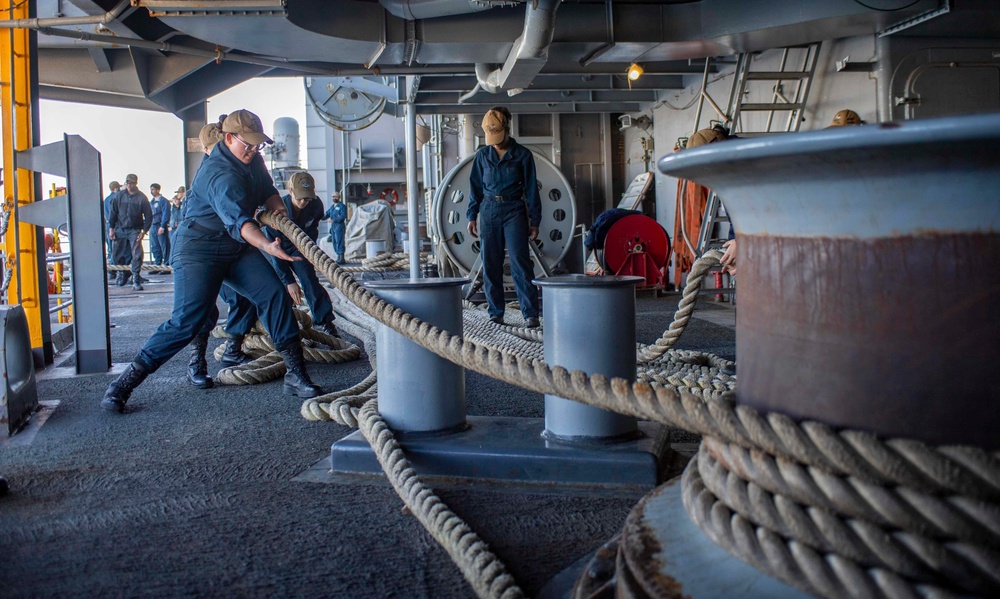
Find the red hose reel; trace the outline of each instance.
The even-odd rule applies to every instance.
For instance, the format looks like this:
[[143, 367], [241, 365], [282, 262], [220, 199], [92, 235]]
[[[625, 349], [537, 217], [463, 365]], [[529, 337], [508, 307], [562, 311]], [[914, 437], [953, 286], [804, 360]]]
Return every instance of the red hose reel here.
[[607, 273], [622, 276], [639, 276], [645, 278], [645, 283], [639, 285], [638, 288], [663, 288], [664, 272], [670, 253], [670, 240], [663, 227], [652, 218], [643, 215], [633, 214], [620, 219], [608, 230], [604, 242], [602, 265]]

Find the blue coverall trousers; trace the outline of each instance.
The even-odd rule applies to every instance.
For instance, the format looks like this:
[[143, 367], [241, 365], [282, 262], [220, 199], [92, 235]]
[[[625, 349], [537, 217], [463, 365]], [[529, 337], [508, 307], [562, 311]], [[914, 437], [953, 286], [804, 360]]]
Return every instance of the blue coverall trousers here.
[[290, 296], [265, 258], [256, 248], [237, 242], [224, 232], [208, 233], [194, 229], [188, 220], [179, 227], [172, 263], [174, 270], [174, 306], [171, 318], [158, 328], [140, 351], [136, 360], [152, 373], [190, 342], [198, 333], [203, 331], [224, 282], [241, 295], [253, 302], [276, 347], [281, 349], [299, 341], [298, 328], [293, 315]]
[[503, 267], [505, 246], [510, 260], [511, 272], [523, 318], [538, 317], [540, 312], [536, 286], [531, 282], [534, 277], [533, 266], [529, 254], [528, 244], [529, 226], [527, 211], [524, 201], [499, 201], [484, 199], [480, 206], [479, 220], [480, 250], [483, 262], [484, 290], [488, 304], [489, 316], [502, 316], [504, 312]]
[[151, 254], [153, 255], [153, 263], [156, 265], [165, 265], [170, 263], [170, 234], [165, 229], [163, 234], [158, 233], [158, 227], [152, 227], [149, 233]]
[[314, 265], [304, 260], [290, 263], [301, 288], [313, 317], [315, 323], [321, 324], [333, 321], [335, 318], [331, 301], [329, 295], [318, 279]]
[[333, 223], [330, 228], [330, 238], [334, 251], [336, 260], [345, 260], [345, 239], [346, 225], [343, 223]]

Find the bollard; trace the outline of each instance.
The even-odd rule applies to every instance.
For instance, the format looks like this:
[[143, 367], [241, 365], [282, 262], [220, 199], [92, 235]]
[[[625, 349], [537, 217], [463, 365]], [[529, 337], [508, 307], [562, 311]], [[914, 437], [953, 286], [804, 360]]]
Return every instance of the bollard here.
[[[562, 398], [545, 396], [546, 418], [488, 417], [465, 417], [465, 370], [422, 348], [380, 323], [376, 331], [379, 411], [395, 434], [415, 471], [422, 475], [482, 479], [528, 481], [537, 483], [649, 489], [658, 482], [661, 426], [587, 406]], [[567, 366], [635, 380], [634, 286], [641, 277], [586, 277], [579, 275], [542, 280], [547, 306], [545, 357]], [[365, 285], [378, 296], [425, 321], [457, 335], [462, 335], [461, 286], [469, 281], [453, 278], [425, 278], [421, 279], [370, 281]], [[319, 464], [317, 468], [338, 475], [381, 473], [381, 468], [368, 441], [358, 430], [332, 444], [329, 465]], [[582, 340], [574, 340], [584, 325], [563, 312], [581, 304], [563, 297], [569, 293], [578, 297], [587, 313], [597, 310], [613, 314], [612, 323]], [[553, 334], [567, 340], [558, 351], [549, 352]], [[598, 342], [607, 348], [602, 351], [593, 351]], [[588, 352], [573, 352], [585, 346]]]
[[[379, 411], [390, 427], [399, 433], [418, 433], [439, 432], [464, 428], [466, 424], [465, 395], [465, 372], [463, 368], [419, 346], [385, 325], [379, 324], [376, 329], [378, 394]], [[461, 278], [436, 278], [432, 279], [402, 279], [366, 282], [365, 286], [381, 298], [431, 324], [459, 336], [463, 333], [461, 287], [469, 281]]]
[[813, 420], [834, 426], [867, 430], [882, 436], [914, 438], [932, 444], [973, 444], [995, 452], [1000, 446], [1000, 412], [990, 406], [1000, 395], [1000, 381], [989, 375], [1000, 361], [1000, 321], [997, 317], [995, 277], [980, 274], [1000, 272], [1000, 129], [1000, 113], [842, 128], [705, 146], [667, 156], [658, 163], [662, 172], [707, 184], [723, 198], [736, 226], [741, 307], [737, 315], [738, 402], [760, 410], [781, 412], [797, 420]]
[[366, 248], [366, 258], [375, 258], [380, 254], [386, 252], [386, 241], [382, 240], [371, 240], [366, 242], [365, 246]]
[[[542, 288], [545, 311], [544, 354], [546, 363], [589, 373], [600, 373], [634, 382], [636, 378], [635, 286], [644, 281], [644, 277], [628, 276], [598, 277], [574, 274], [537, 279], [533, 282]], [[553, 395], [545, 395], [545, 437], [565, 440], [621, 440], [634, 438], [638, 431], [636, 419]], [[594, 314], [602, 315], [601, 321], [596, 321]]]

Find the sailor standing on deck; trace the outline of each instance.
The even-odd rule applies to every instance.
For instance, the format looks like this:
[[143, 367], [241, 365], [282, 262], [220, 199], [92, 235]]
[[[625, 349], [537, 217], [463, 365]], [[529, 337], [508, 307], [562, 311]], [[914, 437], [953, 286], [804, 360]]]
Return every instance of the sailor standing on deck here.
[[537, 237], [541, 218], [541, 206], [538, 192], [534, 159], [530, 151], [510, 137], [510, 113], [505, 107], [497, 106], [488, 111], [481, 122], [486, 135], [486, 145], [475, 154], [470, 175], [470, 202], [467, 210], [468, 232], [474, 237], [482, 236], [480, 250], [483, 263], [484, 290], [487, 300], [490, 320], [497, 324], [503, 324], [504, 305], [503, 268], [505, 245], [510, 258], [511, 272], [522, 313], [528, 328], [538, 327], [540, 313], [537, 289], [532, 282], [534, 275], [528, 244]]
[[187, 194], [188, 210], [178, 232], [172, 263], [174, 270], [174, 308], [170, 319], [161, 325], [118, 379], [109, 386], [101, 403], [102, 408], [122, 413], [133, 390], [144, 380], [191, 341], [202, 329], [206, 316], [224, 281], [256, 305], [265, 326], [287, 366], [283, 392], [305, 398], [317, 397], [322, 391], [308, 378], [290, 296], [261, 252], [286, 260], [296, 260], [281, 249], [281, 240], [268, 241], [254, 217], [257, 211], [264, 209], [284, 212], [284, 207], [269, 175], [255, 163], [263, 162], [258, 150], [266, 143], [274, 142], [264, 134], [260, 119], [250, 111], [240, 110], [227, 116], [222, 125], [223, 139], [201, 165]]

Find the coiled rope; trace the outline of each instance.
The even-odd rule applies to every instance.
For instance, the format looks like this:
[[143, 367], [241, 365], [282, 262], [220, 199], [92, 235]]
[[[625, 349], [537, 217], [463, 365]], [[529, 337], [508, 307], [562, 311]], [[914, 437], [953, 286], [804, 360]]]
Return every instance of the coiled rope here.
[[[283, 360], [262, 323], [258, 320], [244, 339], [242, 349], [248, 356], [256, 358], [250, 362], [220, 370], [216, 376], [216, 382], [227, 385], [247, 385], [263, 383], [278, 379], [286, 373], [286, 367]], [[357, 360], [361, 353], [360, 348], [341, 339], [312, 328], [312, 319], [305, 311], [296, 309], [293, 312], [300, 327], [300, 335], [303, 339], [303, 357], [310, 362], [334, 364]], [[226, 338], [231, 336], [218, 325], [212, 332], [213, 337]], [[225, 349], [221, 344], [215, 350], [213, 356], [220, 362]], [[325, 345], [331, 349], [323, 349], [315, 346], [316, 341]]]
[[[299, 250], [349, 299], [373, 317], [428, 350], [466, 368], [539, 393], [552, 394], [620, 413], [686, 429], [748, 451], [756, 451], [837, 477], [845, 477], [876, 488], [904, 487], [906, 492], [946, 498], [954, 505], [975, 505], [971, 511], [1000, 515], [1000, 453], [964, 446], [933, 447], [910, 439], [881, 439], [872, 433], [854, 430], [839, 431], [819, 422], [797, 423], [786, 415], [762, 412], [736, 403], [734, 392], [629, 381], [550, 366], [541, 360], [519, 357], [452, 335], [399, 310], [361, 287], [284, 216], [265, 213], [260, 220], [286, 234]], [[938, 559], [944, 554], [919, 556], [927, 547], [908, 540], [900, 545], [910, 564], [928, 564], [931, 583], [828, 550], [818, 538], [791, 537], [789, 528], [775, 530], [752, 518], [765, 519], [758, 513], [746, 517], [721, 500], [704, 484], [699, 459], [690, 463], [684, 474], [684, 501], [689, 514], [713, 540], [761, 570], [815, 594], [826, 596], [945, 596], [958, 589], [998, 594], [1000, 584], [986, 573], [1000, 572], [995, 533], [987, 546], [962, 547], [947, 554], [948, 564]], [[907, 534], [924, 538], [924, 531], [905, 529]], [[968, 573], [970, 582], [953, 577], [957, 572]]]

